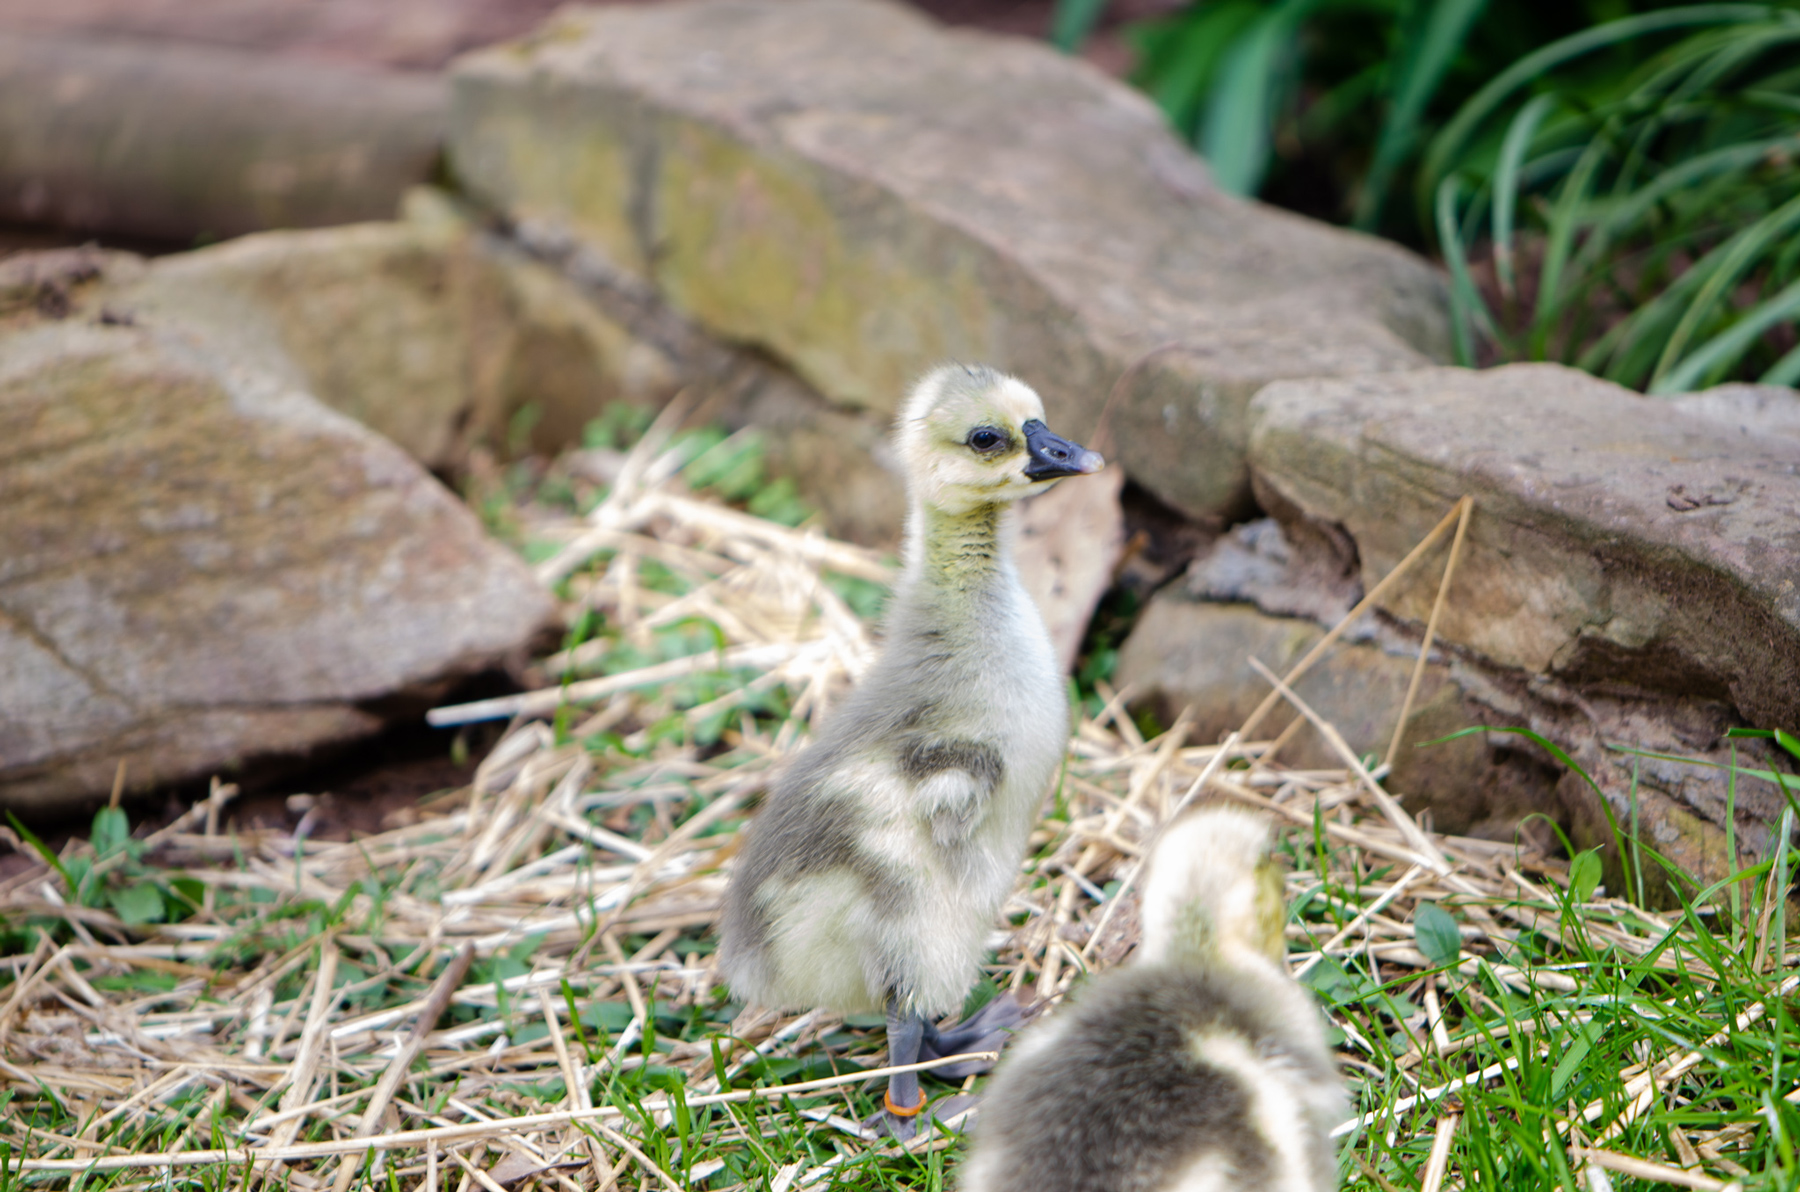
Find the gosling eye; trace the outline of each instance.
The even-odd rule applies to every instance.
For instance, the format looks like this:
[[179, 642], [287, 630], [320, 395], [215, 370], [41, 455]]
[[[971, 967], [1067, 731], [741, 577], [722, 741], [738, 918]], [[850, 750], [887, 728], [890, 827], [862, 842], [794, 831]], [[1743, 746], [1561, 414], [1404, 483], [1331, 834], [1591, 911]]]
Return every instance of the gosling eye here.
[[967, 439], [967, 444], [977, 452], [985, 454], [996, 451], [1008, 442], [1008, 437], [1004, 432], [992, 427], [983, 426], [971, 431]]

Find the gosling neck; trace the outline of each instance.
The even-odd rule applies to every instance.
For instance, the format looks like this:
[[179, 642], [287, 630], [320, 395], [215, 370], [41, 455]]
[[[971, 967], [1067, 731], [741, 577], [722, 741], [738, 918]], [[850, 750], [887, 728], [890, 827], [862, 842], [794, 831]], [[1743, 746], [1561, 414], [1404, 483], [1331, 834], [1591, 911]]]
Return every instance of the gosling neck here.
[[1010, 572], [1010, 562], [1004, 555], [1002, 520], [1006, 506], [996, 503], [952, 511], [925, 505], [914, 506], [909, 531], [908, 569], [917, 584], [944, 592], [973, 593], [990, 588]]

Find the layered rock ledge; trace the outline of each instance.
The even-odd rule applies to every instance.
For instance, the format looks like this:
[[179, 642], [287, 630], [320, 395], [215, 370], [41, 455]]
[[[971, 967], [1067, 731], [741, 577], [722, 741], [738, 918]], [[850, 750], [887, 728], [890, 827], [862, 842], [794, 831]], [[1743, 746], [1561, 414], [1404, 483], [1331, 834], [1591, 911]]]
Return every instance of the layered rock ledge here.
[[[1732, 430], [1560, 365], [1517, 365], [1479, 372], [1449, 368], [1394, 376], [1272, 385], [1253, 404], [1252, 462], [1266, 506], [1341, 525], [1355, 540], [1366, 585], [1386, 574], [1464, 492], [1474, 496], [1477, 508], [1439, 632], [1502, 667], [1572, 683], [1726, 702], [1753, 724], [1800, 724], [1800, 454], [1785, 440], [1747, 441]], [[1435, 592], [1430, 584], [1412, 584], [1385, 607], [1397, 618], [1423, 623]]]
[[[1619, 745], [1722, 764], [1731, 753], [1722, 733], [1733, 725], [1789, 728], [1800, 723], [1800, 449], [1782, 436], [1747, 437], [1735, 424], [1693, 414], [1559, 365], [1515, 365], [1483, 371], [1433, 369], [1381, 376], [1277, 383], [1262, 391], [1251, 405], [1250, 455], [1258, 497], [1297, 542], [1330, 538], [1347, 543], [1365, 589], [1383, 577], [1465, 493], [1476, 502], [1463, 552], [1439, 626], [1439, 640], [1465, 695], [1470, 722], [1530, 727], [1562, 745], [1605, 789], [1621, 823], [1639, 822], [1654, 845], [1696, 875], [1724, 873], [1728, 797], [1726, 772], [1622, 751]], [[1749, 862], [1765, 854], [1784, 802], [1774, 785], [1746, 779], [1737, 784], [1735, 833]], [[1431, 612], [1441, 561], [1428, 565], [1378, 606], [1388, 624], [1416, 634]], [[1604, 843], [1611, 832], [1576, 776], [1566, 775], [1557, 794], [1580, 837]], [[1739, 743], [1740, 757], [1761, 757], [1753, 743]]]

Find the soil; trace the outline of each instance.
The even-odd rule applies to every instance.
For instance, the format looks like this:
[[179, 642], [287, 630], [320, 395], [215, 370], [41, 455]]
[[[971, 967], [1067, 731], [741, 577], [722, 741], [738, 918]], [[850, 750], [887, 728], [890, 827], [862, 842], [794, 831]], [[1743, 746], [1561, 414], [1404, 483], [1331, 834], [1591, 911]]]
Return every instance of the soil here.
[[419, 725], [403, 725], [356, 746], [334, 760], [296, 774], [252, 784], [232, 804], [226, 818], [229, 827], [243, 831], [269, 827], [294, 832], [303, 821], [308, 824], [307, 837], [342, 841], [400, 826], [410, 808], [425, 797], [468, 785], [485, 747], [460, 751], [463, 760], [453, 758], [453, 734]]
[[[341, 841], [402, 826], [421, 799], [468, 785], [480, 759], [499, 734], [500, 724], [465, 738], [465, 748], [453, 750], [454, 734], [414, 724], [400, 725], [379, 736], [354, 745], [332, 760], [297, 771], [290, 769], [240, 782], [242, 793], [231, 801], [220, 825], [225, 833], [272, 829], [298, 834], [304, 822], [308, 839]], [[166, 825], [207, 794], [207, 787], [193, 784], [125, 800], [135, 833], [139, 838]], [[27, 828], [57, 854], [71, 839], [87, 837], [92, 816], [86, 811], [56, 820], [30, 823]], [[36, 861], [35, 853], [0, 849], [0, 882], [24, 870]]]

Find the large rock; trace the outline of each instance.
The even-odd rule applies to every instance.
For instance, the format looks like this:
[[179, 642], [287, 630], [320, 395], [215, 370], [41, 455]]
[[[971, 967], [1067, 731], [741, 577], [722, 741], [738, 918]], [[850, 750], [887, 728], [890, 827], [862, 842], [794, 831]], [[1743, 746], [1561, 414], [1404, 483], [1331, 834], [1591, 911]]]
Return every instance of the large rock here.
[[205, 249], [155, 259], [136, 283], [112, 289], [104, 301], [113, 315], [152, 328], [178, 326], [220, 356], [271, 372], [393, 441], [430, 467], [443, 468], [455, 458], [460, 431], [475, 422], [467, 296], [473, 264], [451, 237], [412, 224], [395, 222], [251, 235]]
[[440, 151], [446, 107], [442, 81], [435, 77], [284, 60], [216, 48], [12, 34], [0, 38], [0, 220], [193, 243], [265, 228], [326, 225], [387, 216], [407, 187], [428, 180]]
[[433, 470], [456, 475], [477, 443], [506, 456], [529, 450], [550, 456], [581, 442], [584, 426], [616, 401], [655, 407], [683, 388], [696, 400], [695, 417], [761, 431], [773, 471], [791, 477], [833, 534], [877, 547], [897, 545], [904, 512], [904, 490], [887, 457], [888, 419], [834, 406], [765, 357], [719, 342], [649, 297], [635, 303], [581, 281], [581, 270], [560, 259], [539, 260], [513, 243], [479, 230], [439, 193], [421, 189], [408, 196], [405, 220], [301, 231], [258, 233], [200, 250], [152, 259], [88, 249], [29, 254], [0, 263], [0, 326], [47, 317], [105, 318], [155, 328], [178, 328], [221, 358], [278, 375], [389, 438]]
[[32, 324], [43, 318], [65, 318], [81, 306], [90, 303], [105, 284], [120, 284], [140, 278], [146, 265], [138, 254], [87, 246], [22, 252], [0, 259], [0, 328]]
[[112, 326], [74, 319], [11, 330], [0, 345], [0, 652], [0, 802], [23, 809], [59, 808], [106, 791], [123, 760], [132, 790], [203, 776], [267, 754], [300, 752], [374, 731], [382, 708], [430, 697], [455, 678], [487, 667], [522, 645], [553, 613], [552, 602], [519, 560], [487, 538], [473, 515], [399, 449], [273, 374], [218, 355], [174, 328]]
[[319, 60], [428, 70], [443, 66], [453, 54], [523, 33], [559, 5], [559, 0], [215, 0], [60, 0], [52, 5], [36, 0], [0, 0], [0, 28], [11, 34], [30, 32], [195, 43]]
[[[1364, 586], [1377, 582], [1466, 492], [1475, 502], [1464, 550], [1439, 628], [1441, 640], [1465, 662], [1464, 687], [1502, 723], [1528, 725], [1562, 743], [1607, 790], [1621, 821], [1641, 811], [1651, 837], [1702, 870], [1723, 863], [1719, 841], [1728, 796], [1718, 770], [1653, 763], [1611, 750], [1610, 741], [1722, 763], [1728, 755], [1720, 734], [1733, 723], [1789, 728], [1800, 723], [1800, 454], [1789, 439], [1742, 434], [1736, 425], [1697, 417], [1573, 370], [1551, 365], [1517, 365], [1480, 372], [1438, 369], [1356, 379], [1283, 382], [1267, 387], [1252, 404], [1251, 458], [1260, 499], [1287, 527], [1329, 527], [1352, 543]], [[1738, 840], [1753, 852], [1765, 848], [1783, 802], [1775, 788], [1746, 779], [1737, 791]], [[1385, 614], [1416, 629], [1428, 617], [1440, 565], [1429, 564], [1380, 603]], [[1573, 775], [1563, 783], [1571, 806], [1587, 799]], [[1604, 840], [1604, 824], [1588, 799], [1585, 821]]]
[[[1151, 601], [1121, 651], [1115, 681], [1169, 724], [1185, 709], [1192, 720], [1191, 739], [1210, 744], [1239, 728], [1268, 694], [1271, 685], [1248, 664], [1253, 656], [1278, 674], [1285, 673], [1322, 639], [1324, 628], [1303, 618], [1271, 616], [1250, 605], [1194, 600], [1182, 585], [1170, 585]], [[1465, 708], [1462, 693], [1444, 662], [1429, 662], [1388, 781], [1416, 812], [1430, 808], [1436, 829], [1507, 837], [1523, 814], [1544, 810], [1551, 802], [1547, 784], [1534, 801], [1511, 800], [1497, 807], [1489, 794], [1502, 785], [1490, 777], [1486, 745], [1473, 737], [1422, 750], [1415, 747], [1476, 724]], [[1369, 643], [1342, 645], [1298, 680], [1294, 692], [1341, 733], [1359, 756], [1386, 754], [1416, 660]], [[1314, 729], [1301, 728], [1280, 756], [1283, 763], [1303, 768], [1341, 769], [1345, 762]], [[1271, 739], [1297, 715], [1285, 708], [1265, 722], [1258, 736]]]
[[570, 237], [602, 255], [621, 286], [656, 286], [674, 306], [717, 334], [771, 351], [829, 399], [886, 414], [920, 372], [946, 358], [976, 359], [1015, 371], [1044, 391], [1052, 423], [1085, 438], [1109, 388], [1128, 365], [1159, 346], [1111, 417], [1116, 452], [1129, 474], [1172, 505], [1196, 515], [1240, 506], [1247, 494], [1245, 402], [1269, 379], [1414, 368], [1447, 351], [1442, 287], [1436, 274], [1405, 250], [1220, 194], [1149, 101], [1088, 67], [1025, 40], [943, 30], [916, 12], [877, 0], [705, 0], [699, 3], [563, 12], [528, 40], [464, 58], [454, 75], [452, 166], [469, 190], [534, 234]]
[[[1239, 526], [1194, 560], [1184, 578], [1157, 591], [1121, 650], [1115, 681], [1167, 723], [1186, 710], [1195, 741], [1215, 742], [1244, 723], [1270, 691], [1270, 683], [1248, 663], [1253, 657], [1280, 675], [1285, 673], [1361, 600], [1353, 545], [1314, 525], [1286, 530], [1269, 518]], [[1467, 736], [1421, 748], [1474, 725], [1495, 723], [1492, 711], [1467, 697], [1461, 677], [1467, 669], [1438, 649], [1428, 662], [1385, 784], [1439, 830], [1511, 840], [1527, 816], [1543, 814], [1560, 823], [1571, 819], [1556, 792], [1556, 773], [1526, 757], [1507, 738]], [[1366, 616], [1347, 626], [1341, 641], [1296, 682], [1296, 694], [1336, 728], [1359, 756], [1386, 756], [1417, 658], [1419, 638], [1379, 618]], [[1341, 768], [1343, 760], [1316, 731], [1302, 725], [1280, 756], [1285, 763], [1306, 768]], [[1283, 707], [1257, 733], [1272, 738], [1297, 714]], [[1290, 543], [1288, 533], [1298, 531], [1312, 536]]]
[[83, 250], [28, 255], [0, 274], [0, 316], [29, 307], [36, 315], [96, 314], [153, 328], [177, 327], [222, 359], [273, 373], [390, 439], [432, 469], [454, 471], [473, 443], [556, 450], [579, 440], [582, 426], [615, 400], [654, 405], [675, 391], [676, 367], [658, 350], [604, 315], [557, 271], [474, 229], [439, 201], [422, 192], [409, 205], [410, 219], [323, 229], [255, 234], [197, 251], [144, 260]]
[[[1501, 666], [1587, 684], [1619, 684], [1666, 695], [1727, 700], [1754, 723], [1800, 725], [1800, 454], [1779, 438], [1757, 441], [1577, 371], [1552, 365], [1517, 365], [1481, 372], [1445, 369], [1347, 381], [1286, 382], [1266, 388], [1253, 405], [1252, 463], [1269, 504], [1342, 526], [1355, 539], [1365, 585], [1380, 579], [1464, 493], [1473, 495], [1476, 511], [1440, 632]], [[1396, 617], [1423, 623], [1435, 592], [1433, 577], [1423, 574], [1384, 603]]]
[[1786, 386], [1732, 383], [1693, 393], [1661, 398], [1674, 408], [1688, 414], [1721, 424], [1736, 431], [1743, 440], [1763, 440], [1765, 436], [1772, 435], [1800, 441], [1800, 391]]

